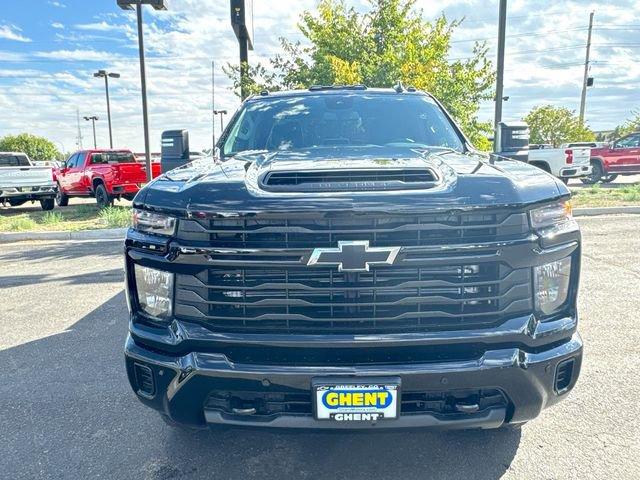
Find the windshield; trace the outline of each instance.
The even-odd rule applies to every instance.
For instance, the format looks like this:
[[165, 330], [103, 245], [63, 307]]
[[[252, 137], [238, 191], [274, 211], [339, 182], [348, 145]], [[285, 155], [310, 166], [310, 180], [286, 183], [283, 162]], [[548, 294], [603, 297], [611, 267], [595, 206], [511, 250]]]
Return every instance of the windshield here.
[[463, 150], [464, 146], [462, 140], [439, 106], [428, 96], [383, 94], [327, 94], [254, 100], [247, 103], [237, 117], [222, 147], [223, 155], [230, 156], [247, 150], [289, 150], [342, 145], [410, 146], [421, 147], [432, 146]]

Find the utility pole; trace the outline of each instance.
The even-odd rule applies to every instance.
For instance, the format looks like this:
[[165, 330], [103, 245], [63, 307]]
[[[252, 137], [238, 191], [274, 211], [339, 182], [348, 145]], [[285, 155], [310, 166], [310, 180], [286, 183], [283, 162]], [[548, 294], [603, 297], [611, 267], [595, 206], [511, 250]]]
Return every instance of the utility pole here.
[[499, 9], [498, 51], [497, 56], [497, 71], [495, 101], [494, 126], [494, 152], [499, 154], [501, 147], [501, 134], [499, 125], [502, 120], [502, 110], [504, 79], [504, 64], [505, 48], [506, 26], [507, 0], [500, 0]]
[[588, 77], [590, 58], [590, 53], [592, 33], [594, 14], [593, 10], [590, 15], [588, 34], [586, 49], [586, 53], [584, 69], [583, 87], [582, 88], [580, 108], [580, 113], [579, 118], [581, 126], [584, 124], [584, 120], [586, 104], [586, 98], [588, 83]]

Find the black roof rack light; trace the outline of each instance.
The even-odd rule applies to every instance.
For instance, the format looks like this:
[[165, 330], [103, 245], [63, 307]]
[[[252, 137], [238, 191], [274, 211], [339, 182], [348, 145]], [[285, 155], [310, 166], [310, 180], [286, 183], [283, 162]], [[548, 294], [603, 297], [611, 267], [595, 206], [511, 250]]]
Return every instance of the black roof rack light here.
[[336, 90], [366, 90], [367, 86], [363, 84], [356, 84], [352, 85], [313, 85], [307, 90], [312, 91]]

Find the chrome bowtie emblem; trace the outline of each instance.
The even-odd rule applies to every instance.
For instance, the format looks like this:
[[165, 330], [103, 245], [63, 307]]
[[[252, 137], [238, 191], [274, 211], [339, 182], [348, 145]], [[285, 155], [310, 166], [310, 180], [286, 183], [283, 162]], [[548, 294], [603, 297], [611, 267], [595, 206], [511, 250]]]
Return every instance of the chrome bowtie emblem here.
[[395, 261], [401, 247], [369, 247], [369, 241], [338, 241], [338, 248], [318, 248], [314, 249], [307, 263], [308, 266], [321, 265], [338, 266], [339, 272], [354, 272], [369, 271], [370, 265], [392, 265]]

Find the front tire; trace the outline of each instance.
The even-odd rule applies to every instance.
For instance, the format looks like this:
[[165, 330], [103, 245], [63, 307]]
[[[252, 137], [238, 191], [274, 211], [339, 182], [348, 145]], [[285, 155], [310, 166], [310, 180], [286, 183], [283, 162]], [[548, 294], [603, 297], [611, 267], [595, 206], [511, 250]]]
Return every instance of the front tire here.
[[95, 196], [97, 204], [100, 208], [104, 208], [113, 205], [113, 199], [108, 193], [104, 185], [105, 184], [99, 184], [95, 190]]
[[40, 204], [43, 211], [49, 211], [54, 209], [55, 204], [55, 200], [52, 198], [46, 198], [48, 199], [44, 199], [40, 200]]
[[58, 183], [58, 189], [56, 195], [56, 202], [59, 207], [63, 207], [67, 206], [69, 201], [69, 197], [63, 192], [60, 185]]

